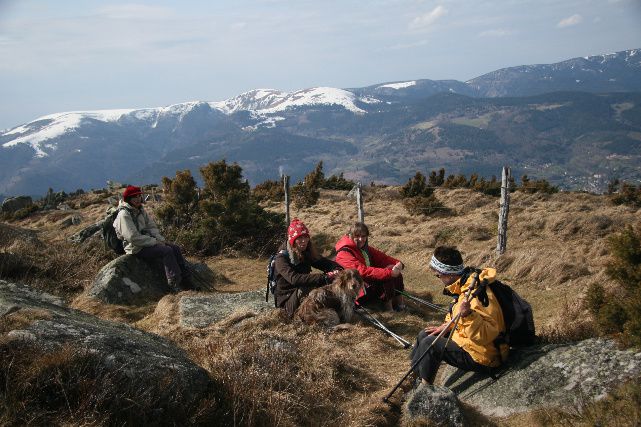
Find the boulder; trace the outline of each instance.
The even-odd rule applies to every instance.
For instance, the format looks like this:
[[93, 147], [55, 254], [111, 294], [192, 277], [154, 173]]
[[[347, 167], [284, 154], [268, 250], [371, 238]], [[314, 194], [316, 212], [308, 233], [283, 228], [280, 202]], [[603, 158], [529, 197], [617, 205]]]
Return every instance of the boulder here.
[[31, 197], [27, 196], [19, 196], [15, 197], [10, 197], [6, 199], [2, 202], [1, 209], [2, 212], [13, 213], [19, 210], [30, 207], [33, 203]]
[[103, 220], [88, 226], [80, 231], [69, 237], [69, 240], [75, 243], [81, 243], [91, 237], [102, 229]]
[[419, 383], [418, 387], [409, 393], [403, 408], [402, 425], [432, 425], [446, 427], [456, 427], [464, 425], [464, 418], [461, 406], [455, 394], [450, 389], [440, 386]]
[[575, 343], [539, 345], [512, 351], [508, 364], [498, 372], [498, 379], [494, 380], [486, 375], [460, 371], [448, 366], [442, 371], [443, 385], [454, 391], [462, 402], [471, 405], [484, 415], [501, 417], [545, 407], [580, 407], [586, 402], [599, 399], [624, 382], [641, 376], [641, 352], [630, 350], [618, 350], [615, 342], [608, 339], [594, 338]]
[[[111, 304], [135, 305], [147, 303], [151, 301], [157, 301], [170, 291], [169, 290], [162, 262], [148, 263], [133, 255], [123, 255], [110, 262], [101, 269], [92, 283], [85, 291], [85, 295], [102, 301]], [[210, 290], [213, 285], [213, 273], [205, 264], [191, 264], [190, 268], [193, 273], [192, 281], [196, 290]]]
[[259, 290], [257, 291], [235, 293], [217, 293], [205, 295], [183, 295], [178, 302], [179, 320], [179, 326], [186, 328], [205, 328], [227, 317], [234, 312], [247, 311], [258, 313], [269, 310], [273, 308], [273, 304], [267, 304], [264, 299], [264, 291]]
[[[33, 352], [50, 358], [73, 349], [72, 355], [82, 355], [92, 361], [92, 369], [83, 371], [88, 376], [87, 380], [103, 378], [107, 380], [109, 388], [94, 390], [105, 399], [134, 398], [126, 407], [142, 409], [141, 402], [146, 399], [152, 403], [151, 412], [140, 420], [150, 424], [161, 423], [176, 424], [163, 419], [163, 413], [174, 413], [168, 406], [175, 405], [174, 411], [188, 412], [186, 408], [193, 410], [202, 399], [208, 398], [214, 385], [207, 372], [189, 359], [184, 351], [165, 338], [133, 328], [124, 324], [103, 320], [83, 312], [69, 308], [59, 298], [36, 291], [26, 286], [0, 280], [0, 315], [4, 325], [0, 346], [9, 346], [18, 355]], [[48, 389], [47, 402], [64, 402], [62, 383]], [[163, 410], [154, 409], [154, 404], [162, 406]], [[119, 410], [127, 410], [121, 406]]]

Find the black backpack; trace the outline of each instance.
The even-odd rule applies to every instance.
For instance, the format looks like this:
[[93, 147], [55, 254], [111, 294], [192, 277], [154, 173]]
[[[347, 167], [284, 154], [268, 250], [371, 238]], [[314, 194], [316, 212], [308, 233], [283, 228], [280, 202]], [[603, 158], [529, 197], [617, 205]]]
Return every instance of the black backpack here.
[[[511, 347], [528, 346], [535, 343], [535, 327], [531, 305], [509, 286], [497, 280], [491, 283], [484, 279], [478, 286], [474, 294], [484, 306], [488, 307], [489, 301], [485, 290], [488, 286], [492, 291], [501, 308], [506, 329], [505, 333], [501, 333], [494, 341], [497, 348], [502, 344], [507, 344]], [[470, 269], [463, 274], [480, 273], [481, 270], [475, 269]]]
[[123, 242], [117, 235], [113, 224], [119, 212], [123, 209], [127, 210], [131, 215], [137, 228], [136, 220], [131, 210], [125, 207], [120, 207], [118, 208], [111, 208], [108, 213], [102, 225], [102, 237], [107, 249], [112, 249], [116, 254], [121, 255], [125, 253]]
[[[268, 302], [269, 294], [271, 293], [273, 297], [275, 292], [277, 281], [276, 283], [275, 261], [276, 257], [280, 255], [288, 256], [288, 252], [283, 249], [277, 253], [272, 255], [269, 260], [267, 266], [267, 285], [265, 297], [266, 302]], [[276, 300], [274, 296], [274, 304], [276, 307]]]

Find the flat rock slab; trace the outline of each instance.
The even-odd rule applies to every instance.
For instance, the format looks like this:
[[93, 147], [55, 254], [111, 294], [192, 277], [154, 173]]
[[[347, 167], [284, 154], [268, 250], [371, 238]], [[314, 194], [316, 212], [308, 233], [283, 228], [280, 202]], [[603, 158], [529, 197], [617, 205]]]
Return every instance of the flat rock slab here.
[[124, 324], [103, 320], [83, 312], [65, 306], [59, 298], [35, 291], [24, 285], [0, 281], [0, 317], [9, 320], [14, 316], [31, 319], [25, 324], [21, 323], [19, 328], [7, 331], [5, 340], [13, 340], [19, 345], [24, 345], [26, 350], [34, 345], [47, 352], [54, 353], [70, 345], [74, 349], [94, 355], [98, 360], [101, 368], [120, 380], [123, 388], [138, 386], [181, 397], [181, 405], [192, 405], [205, 396], [213, 384], [206, 371], [191, 361], [184, 351], [165, 338], [133, 328]]
[[579, 407], [588, 400], [601, 399], [624, 381], [641, 377], [641, 352], [630, 350], [618, 350], [614, 341], [605, 339], [595, 338], [575, 343], [535, 346], [513, 351], [509, 363], [504, 370], [499, 371], [499, 378], [494, 380], [487, 376], [470, 372], [464, 373], [449, 366], [443, 370], [444, 385], [456, 393], [461, 401], [474, 407], [485, 415], [501, 417], [545, 407]]
[[255, 291], [236, 293], [219, 293], [204, 295], [186, 295], [181, 297], [179, 303], [180, 326], [187, 328], [205, 328], [227, 317], [234, 312], [243, 310], [258, 313], [270, 310], [274, 308], [273, 303], [266, 303], [264, 291], [259, 290]]

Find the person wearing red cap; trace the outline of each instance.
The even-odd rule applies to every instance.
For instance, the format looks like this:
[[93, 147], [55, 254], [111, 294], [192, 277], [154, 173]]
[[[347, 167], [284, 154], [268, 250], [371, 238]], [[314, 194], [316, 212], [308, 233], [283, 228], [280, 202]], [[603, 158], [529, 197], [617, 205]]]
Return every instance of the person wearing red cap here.
[[362, 293], [357, 300], [357, 304], [363, 304], [377, 299], [384, 303], [386, 311], [402, 311], [405, 307], [401, 295], [396, 292], [404, 290], [403, 278], [401, 272], [404, 267], [403, 263], [368, 244], [369, 228], [363, 222], [356, 222], [350, 229], [347, 235], [343, 236], [334, 246], [337, 252], [336, 262], [346, 269], [357, 269], [366, 284], [366, 293]]
[[126, 253], [135, 255], [145, 260], [162, 259], [169, 287], [172, 292], [178, 292], [181, 288], [191, 289], [191, 275], [181, 251], [177, 245], [167, 242], [160, 232], [156, 224], [143, 207], [142, 190], [138, 187], [129, 185], [123, 193], [123, 198], [119, 204], [119, 212], [113, 223], [117, 236], [123, 240], [124, 249]]
[[[303, 222], [296, 218], [291, 223], [288, 228], [288, 238], [281, 248], [274, 262], [276, 279], [275, 301], [277, 306], [285, 310], [291, 318], [302, 300], [313, 288], [322, 286], [331, 282], [333, 278], [342, 268], [334, 262], [319, 255], [310, 240], [310, 232]], [[322, 271], [324, 273], [311, 273], [312, 267]]]

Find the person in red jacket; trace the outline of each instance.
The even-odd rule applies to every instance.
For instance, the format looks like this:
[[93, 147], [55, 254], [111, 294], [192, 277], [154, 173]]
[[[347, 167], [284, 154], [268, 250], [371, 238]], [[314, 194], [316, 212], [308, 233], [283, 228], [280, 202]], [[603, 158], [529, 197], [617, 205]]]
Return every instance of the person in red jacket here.
[[369, 230], [366, 224], [357, 221], [350, 229], [348, 234], [342, 237], [335, 245], [337, 253], [335, 261], [346, 269], [356, 269], [362, 277], [366, 286], [366, 292], [360, 295], [356, 302], [360, 305], [377, 299], [383, 302], [387, 311], [400, 311], [405, 308], [402, 297], [396, 290], [402, 291], [404, 289], [403, 278], [401, 272], [404, 267], [403, 263], [375, 248], [368, 245]]

